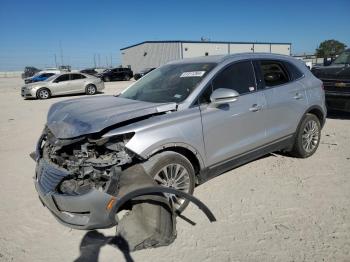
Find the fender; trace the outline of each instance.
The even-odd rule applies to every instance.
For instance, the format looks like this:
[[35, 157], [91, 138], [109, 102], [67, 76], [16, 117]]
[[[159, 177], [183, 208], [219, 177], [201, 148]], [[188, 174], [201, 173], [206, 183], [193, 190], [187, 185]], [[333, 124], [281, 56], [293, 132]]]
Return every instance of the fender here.
[[115, 214], [119, 211], [119, 210], [127, 201], [131, 200], [136, 197], [153, 194], [160, 193], [167, 193], [174, 194], [181, 197], [185, 198], [193, 203], [206, 215], [210, 222], [215, 222], [216, 220], [215, 216], [213, 214], [205, 204], [193, 196], [181, 191], [171, 188], [164, 187], [158, 186], [150, 186], [152, 187], [148, 187], [137, 189], [126, 194], [118, 200], [117, 200], [110, 213], [111, 220], [112, 219], [113, 219]]

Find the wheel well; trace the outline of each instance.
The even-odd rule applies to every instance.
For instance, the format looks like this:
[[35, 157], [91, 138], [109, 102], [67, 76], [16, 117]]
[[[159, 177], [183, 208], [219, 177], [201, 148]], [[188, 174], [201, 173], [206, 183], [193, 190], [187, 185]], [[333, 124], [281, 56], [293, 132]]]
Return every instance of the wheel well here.
[[198, 174], [201, 168], [200, 167], [200, 163], [196, 155], [190, 150], [183, 147], [168, 147], [158, 152], [155, 154], [166, 151], [172, 151], [180, 154], [187, 158], [191, 163], [194, 169], [196, 175]]
[[321, 124], [321, 126], [323, 126], [325, 121], [325, 118], [321, 110], [317, 108], [312, 108], [314, 109], [309, 110], [307, 113], [315, 115], [319, 120]]

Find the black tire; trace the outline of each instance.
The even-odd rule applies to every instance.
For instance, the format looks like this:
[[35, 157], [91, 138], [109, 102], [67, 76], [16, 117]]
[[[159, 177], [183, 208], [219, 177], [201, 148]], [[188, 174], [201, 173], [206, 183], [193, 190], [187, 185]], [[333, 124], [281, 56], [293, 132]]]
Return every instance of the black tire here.
[[132, 78], [128, 75], [125, 75], [124, 80], [126, 81], [128, 81]]
[[104, 78], [103, 76], [103, 81], [106, 82], [110, 82], [111, 80], [109, 76], [105, 76]]
[[85, 90], [87, 95], [95, 95], [97, 93], [97, 89], [95, 85], [91, 84], [90, 84], [88, 85], [87, 85]]
[[[295, 138], [294, 144], [290, 154], [295, 157], [301, 158], [305, 158], [309, 157], [315, 153], [319, 145], [321, 137], [321, 127], [319, 119], [315, 115], [311, 114], [306, 114], [299, 126]], [[308, 132], [307, 130], [312, 130]]]
[[45, 88], [40, 88], [37, 92], [36, 94], [37, 98], [42, 100], [49, 99], [51, 97], [51, 93], [49, 89]]
[[[151, 157], [144, 165], [146, 172], [152, 177], [153, 177], [158, 184], [179, 189], [176, 186], [168, 185], [160, 183], [158, 178], [164, 176], [162, 169], [177, 171], [177, 166], [179, 166], [179, 169], [175, 177], [183, 175], [184, 179], [178, 178], [179, 183], [177, 184], [181, 187], [185, 187], [188, 183], [188, 188], [184, 189], [180, 189], [185, 192], [192, 195], [194, 190], [195, 184], [195, 172], [193, 167], [191, 163], [187, 158], [180, 154], [172, 151], [165, 151]], [[179, 213], [183, 212], [189, 203], [189, 201], [185, 199], [177, 199], [184, 202], [179, 203], [175, 203], [176, 212]], [[176, 183], [175, 178], [173, 182]], [[188, 175], [186, 175], [186, 170]]]

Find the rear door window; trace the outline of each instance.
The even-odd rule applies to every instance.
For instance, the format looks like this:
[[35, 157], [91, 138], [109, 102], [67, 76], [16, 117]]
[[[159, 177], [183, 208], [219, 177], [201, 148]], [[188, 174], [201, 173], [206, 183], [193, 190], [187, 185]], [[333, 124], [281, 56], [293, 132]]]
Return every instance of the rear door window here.
[[285, 84], [291, 81], [291, 78], [282, 62], [278, 61], [269, 60], [269, 61], [262, 60], [261, 62], [260, 60], [260, 66], [262, 74], [263, 79], [266, 87], [272, 87]]
[[286, 67], [289, 72], [289, 74], [293, 80], [296, 80], [304, 76], [304, 75], [296, 66], [291, 63], [287, 62], [284, 62], [284, 63]]
[[71, 80], [76, 80], [85, 78], [85, 76], [80, 74], [71, 74]]
[[55, 82], [59, 83], [58, 82], [68, 81], [69, 79], [69, 74], [66, 74], [62, 75], [56, 78]]

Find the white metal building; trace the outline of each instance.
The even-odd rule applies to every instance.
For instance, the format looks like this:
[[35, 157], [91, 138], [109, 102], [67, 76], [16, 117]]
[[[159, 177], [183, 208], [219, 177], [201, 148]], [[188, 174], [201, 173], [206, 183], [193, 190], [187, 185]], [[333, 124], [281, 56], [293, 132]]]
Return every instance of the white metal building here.
[[129, 46], [121, 49], [121, 59], [123, 67], [130, 67], [135, 73], [145, 68], [158, 67], [170, 61], [185, 58], [213, 55], [222, 55], [246, 52], [262, 52], [275, 53], [287, 55], [291, 55], [291, 43], [277, 43], [255, 42], [220, 42], [186, 41], [147, 41]]

